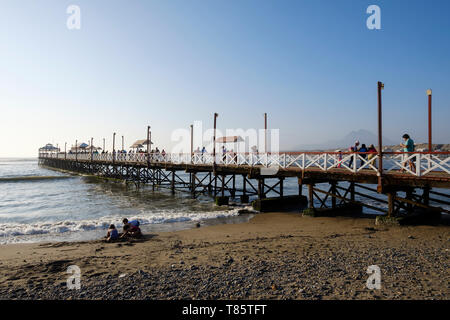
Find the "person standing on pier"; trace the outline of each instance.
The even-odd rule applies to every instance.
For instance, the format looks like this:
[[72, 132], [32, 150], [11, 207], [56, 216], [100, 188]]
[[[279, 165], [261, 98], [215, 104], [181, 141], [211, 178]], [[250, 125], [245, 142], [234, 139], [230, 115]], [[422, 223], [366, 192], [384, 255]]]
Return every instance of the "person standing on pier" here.
[[206, 153], [206, 149], [203, 145], [203, 147], [201, 151], [201, 161], [204, 162], [204, 154]]
[[223, 162], [225, 165], [226, 161], [226, 154], [227, 150], [226, 150], [225, 146], [222, 146], [222, 156]]
[[369, 152], [368, 159], [370, 164], [375, 166], [376, 168], [376, 160], [372, 158], [374, 158], [377, 154], [377, 151], [373, 144], [372, 143], [369, 147], [368, 152]]
[[[358, 140], [356, 141], [354, 146], [349, 148], [349, 151], [354, 153], [358, 152], [359, 148], [358, 150], [359, 143], [360, 144]], [[355, 159], [356, 155], [352, 155], [352, 157], [350, 159], [349, 164], [349, 168], [352, 168], [354, 157]]]
[[[405, 155], [406, 159], [412, 155], [409, 153], [413, 153], [415, 148], [414, 146], [414, 142], [407, 133], [402, 136], [404, 143], [400, 145], [404, 148], [403, 151], [408, 153]], [[414, 162], [416, 161], [415, 157], [413, 157], [408, 160], [404, 162], [403, 167], [406, 167], [406, 162], [408, 162], [410, 170], [415, 173], [416, 169]], [[402, 169], [402, 172], [406, 170]]]
[[368, 152], [368, 150], [365, 144], [362, 144], [360, 149], [359, 150], [360, 153], [364, 153], [360, 155], [362, 159], [360, 161], [360, 167], [362, 167], [363, 166], [367, 155], [366, 156], [365, 152]]

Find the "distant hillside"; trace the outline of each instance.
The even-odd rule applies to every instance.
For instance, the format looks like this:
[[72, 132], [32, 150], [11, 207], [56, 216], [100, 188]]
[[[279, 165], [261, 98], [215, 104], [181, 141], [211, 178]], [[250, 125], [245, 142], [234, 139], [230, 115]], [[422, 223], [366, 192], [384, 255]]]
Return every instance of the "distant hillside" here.
[[[433, 151], [449, 152], [450, 150], [450, 144], [433, 144]], [[421, 152], [425, 152], [428, 151], [428, 143], [418, 143], [416, 144], [415, 145], [415, 151]], [[399, 145], [394, 145], [390, 146], [386, 146], [386, 148], [388, 148], [394, 151], [398, 151], [398, 150], [402, 151], [402, 147]]]
[[[365, 143], [368, 147], [371, 144], [378, 145], [378, 136], [370, 131], [363, 129], [351, 132], [342, 138], [338, 140], [331, 140], [327, 142], [321, 144], [309, 145], [299, 145], [296, 150], [318, 150], [341, 149], [348, 149], [351, 145], [352, 147], [357, 139], [361, 144]], [[383, 136], [383, 145], [395, 145], [394, 141]]]

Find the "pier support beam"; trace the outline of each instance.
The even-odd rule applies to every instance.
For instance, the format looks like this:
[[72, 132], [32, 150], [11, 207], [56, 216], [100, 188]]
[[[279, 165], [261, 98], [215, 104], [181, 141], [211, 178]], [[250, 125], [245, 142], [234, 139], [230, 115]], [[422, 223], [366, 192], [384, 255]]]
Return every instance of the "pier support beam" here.
[[337, 193], [336, 184], [338, 184], [334, 181], [330, 182], [331, 187], [331, 191], [330, 189], [332, 195], [331, 200], [332, 204], [332, 208], [335, 209], [336, 209], [336, 191]]
[[249, 195], [248, 197], [246, 189], [247, 187], [247, 183], [246, 176], [244, 175], [242, 175], [243, 181], [243, 192], [240, 199], [241, 201], [241, 203], [248, 203], [249, 201]]
[[284, 177], [280, 177], [282, 178], [279, 178], [280, 182], [279, 188], [280, 192], [280, 198], [282, 199], [284, 195], [284, 190], [283, 186], [284, 187], [283, 183], [284, 181]]
[[308, 208], [310, 209], [314, 209], [314, 185], [312, 184], [308, 184], [308, 199], [309, 203]]
[[388, 217], [392, 217], [394, 215], [395, 211], [395, 200], [396, 192], [390, 192], [387, 194], [388, 200]]
[[171, 171], [172, 175], [171, 184], [171, 193], [174, 194], [175, 194], [175, 171]]
[[301, 196], [302, 196], [303, 190], [302, 192], [303, 186], [303, 180], [300, 178], [298, 178], [298, 195]]
[[258, 197], [259, 199], [263, 199], [265, 198], [264, 187], [265, 183], [264, 185], [264, 178], [259, 178], [258, 181]]

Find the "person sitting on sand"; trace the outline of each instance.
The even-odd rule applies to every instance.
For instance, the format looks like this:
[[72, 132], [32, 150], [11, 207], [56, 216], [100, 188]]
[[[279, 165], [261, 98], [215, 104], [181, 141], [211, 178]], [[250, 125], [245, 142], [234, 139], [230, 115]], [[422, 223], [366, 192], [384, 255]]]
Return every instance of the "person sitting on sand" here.
[[129, 222], [127, 218], [124, 218], [123, 221], [122, 221], [124, 225], [130, 224], [128, 225], [138, 227], [140, 226], [140, 222], [136, 219]]
[[126, 238], [124, 237], [133, 238], [140, 238], [142, 235], [140, 228], [135, 226], [131, 226], [130, 224], [127, 224], [123, 226], [123, 233], [120, 238]]
[[106, 238], [106, 241], [110, 241], [115, 240], [119, 238], [119, 235], [117, 229], [116, 229], [114, 224], [111, 224], [109, 227]]

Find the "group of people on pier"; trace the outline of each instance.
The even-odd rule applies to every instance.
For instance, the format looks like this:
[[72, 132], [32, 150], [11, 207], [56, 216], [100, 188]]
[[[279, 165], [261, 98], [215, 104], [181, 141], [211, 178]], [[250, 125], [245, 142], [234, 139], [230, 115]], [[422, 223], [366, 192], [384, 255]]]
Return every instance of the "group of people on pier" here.
[[[362, 167], [367, 160], [370, 165], [376, 166], [375, 156], [376, 156], [378, 152], [374, 145], [372, 144], [367, 148], [365, 144], [361, 144], [361, 148], [359, 140], [356, 140], [353, 146], [349, 147], [348, 151], [351, 152], [358, 153], [362, 159], [360, 161], [360, 167]], [[410, 138], [409, 134], [405, 133], [402, 137], [403, 141], [404, 142], [399, 145], [403, 148], [403, 152], [410, 153], [414, 152], [415, 148], [414, 141]], [[408, 165], [410, 170], [415, 171], [416, 169], [415, 165], [416, 159], [415, 157], [409, 157], [407, 154], [406, 159], [408, 159], [404, 161], [404, 166]], [[353, 166], [354, 157], [350, 157], [348, 164], [350, 168]], [[342, 160], [342, 155], [340, 155], [338, 160]], [[337, 167], [341, 167], [340, 163]], [[356, 167], [358, 165], [355, 163]]]

